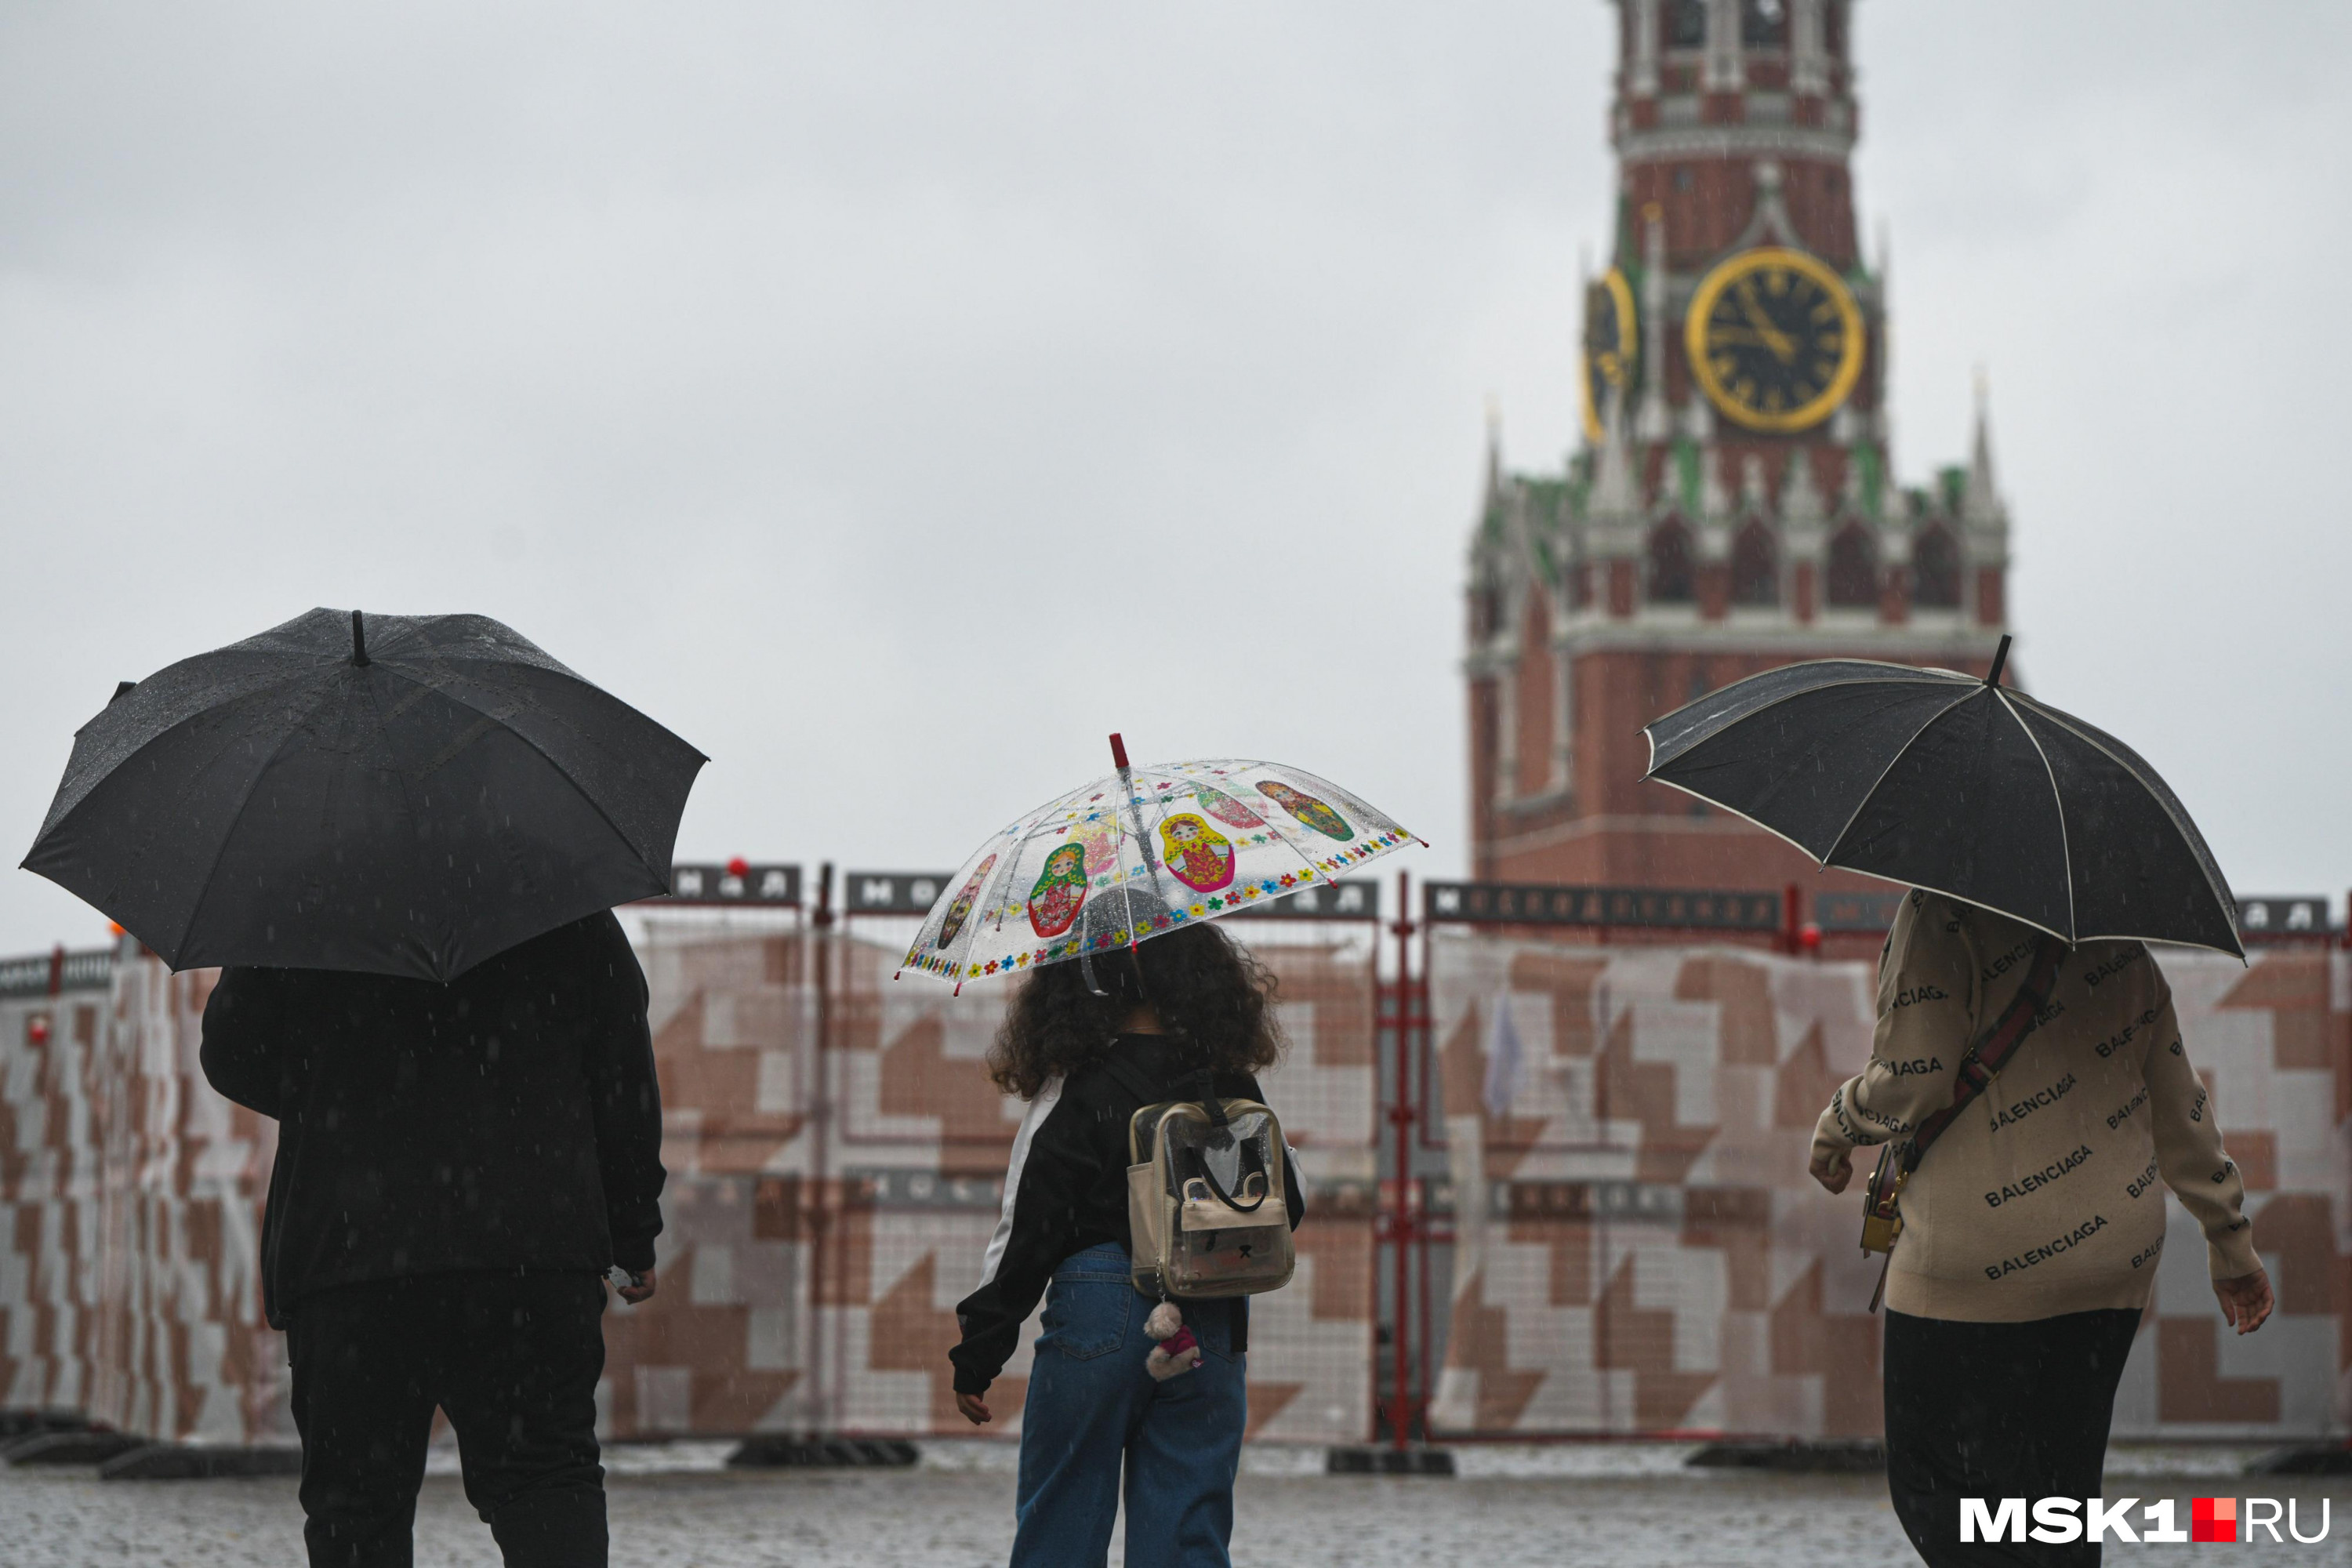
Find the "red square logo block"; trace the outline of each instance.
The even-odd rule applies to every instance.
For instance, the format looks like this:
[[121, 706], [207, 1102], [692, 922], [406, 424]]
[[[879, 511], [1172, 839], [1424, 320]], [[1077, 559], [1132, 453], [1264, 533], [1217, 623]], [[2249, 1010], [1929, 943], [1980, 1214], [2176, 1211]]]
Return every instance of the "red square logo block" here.
[[2236, 1500], [2232, 1498], [2198, 1498], [2191, 1500], [2191, 1540], [2195, 1542], [2228, 1542], [2236, 1541]]

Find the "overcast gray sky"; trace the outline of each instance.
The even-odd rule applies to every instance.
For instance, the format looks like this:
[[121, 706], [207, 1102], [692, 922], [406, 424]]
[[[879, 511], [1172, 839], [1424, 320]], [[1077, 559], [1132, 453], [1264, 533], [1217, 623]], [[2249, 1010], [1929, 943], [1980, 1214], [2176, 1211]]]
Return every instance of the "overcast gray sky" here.
[[[1261, 754], [1329, 773], [1424, 834], [1423, 875], [1465, 865], [1458, 588], [1490, 393], [1515, 466], [1553, 468], [1573, 437], [1577, 250], [1605, 246], [1612, 169], [1602, 131], [1612, 14], [1596, 0], [1425, 5], [1353, 4], [140, 6], [18, 2], [0, 16], [0, 839], [22, 856], [80, 724], [116, 682], [320, 605], [494, 614], [709, 752], [680, 851], [916, 868], [950, 865], [1012, 815], [1107, 766], [1102, 733], [1121, 728], [1139, 758]], [[2339, 890], [2352, 882], [2345, 423], [2352, 244], [2352, 5], [1869, 0], [1860, 7], [1863, 223], [1893, 236], [1897, 466], [1911, 481], [1965, 453], [1971, 366], [1986, 363], [2013, 531], [2019, 658], [2040, 693], [2121, 733], [2168, 774], [2242, 891]], [[103, 938], [100, 918], [45, 881], [0, 873], [0, 953]]]

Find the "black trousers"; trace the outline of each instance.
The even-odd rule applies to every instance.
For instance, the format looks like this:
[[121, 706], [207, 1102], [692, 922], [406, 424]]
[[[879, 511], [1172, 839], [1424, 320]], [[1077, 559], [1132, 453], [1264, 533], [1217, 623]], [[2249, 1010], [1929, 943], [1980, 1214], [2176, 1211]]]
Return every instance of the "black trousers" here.
[[1889, 1483], [1893, 1506], [1911, 1542], [1928, 1568], [1984, 1568], [2024, 1564], [2036, 1568], [2097, 1568], [2101, 1549], [2094, 1543], [1959, 1542], [1960, 1499], [2024, 1497], [2028, 1511], [2040, 1497], [2098, 1498], [2115, 1394], [2139, 1322], [2138, 1310], [2086, 1311], [2021, 1323], [1964, 1322], [1885, 1312], [1884, 1394]]
[[465, 1490], [512, 1568], [605, 1568], [607, 1532], [593, 1396], [604, 1364], [604, 1282], [593, 1273], [517, 1274], [461, 1273], [343, 1286], [307, 1295], [297, 1303], [289, 1325], [292, 1410], [304, 1447], [300, 1492], [311, 1568], [408, 1568], [413, 1560], [413, 1520], [436, 1405], [446, 1412], [458, 1440]]

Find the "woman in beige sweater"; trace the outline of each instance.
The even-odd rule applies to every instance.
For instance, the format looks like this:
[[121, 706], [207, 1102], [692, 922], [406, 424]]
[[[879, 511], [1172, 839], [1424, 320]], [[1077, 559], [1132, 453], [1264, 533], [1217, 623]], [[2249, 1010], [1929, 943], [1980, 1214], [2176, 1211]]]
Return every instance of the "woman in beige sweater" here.
[[[2200, 1226], [2221, 1310], [2242, 1335], [2262, 1326], [2273, 1300], [2208, 1093], [2187, 1058], [2164, 977], [2139, 942], [2086, 941], [2064, 955], [2038, 1024], [2006, 1066], [1927, 1151], [1901, 1195], [1904, 1228], [1890, 1259], [1884, 1376], [1890, 1490], [1907, 1533], [1929, 1564], [2018, 1562], [2014, 1547], [1959, 1544], [1959, 1498], [2097, 1497], [2116, 1387], [2152, 1287], [2167, 1229], [2161, 1183]], [[1951, 1104], [1960, 1061], [2025, 983], [2040, 933], [2018, 921], [1937, 894], [1915, 891], [1904, 902], [1880, 958], [1875, 1045], [1867, 1068], [1838, 1089], [1814, 1131], [1811, 1173], [1832, 1194], [1847, 1188], [1855, 1147], [1904, 1140], [1931, 1113]], [[2032, 1562], [2096, 1563], [2098, 1546], [2030, 1547]]]

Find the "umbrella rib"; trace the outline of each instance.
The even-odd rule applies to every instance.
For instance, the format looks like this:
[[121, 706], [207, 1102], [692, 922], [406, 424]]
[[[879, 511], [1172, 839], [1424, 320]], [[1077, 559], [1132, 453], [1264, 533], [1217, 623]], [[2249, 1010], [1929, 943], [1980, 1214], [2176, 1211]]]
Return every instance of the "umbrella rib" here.
[[[654, 876], [666, 891], [671, 881], [670, 868], [656, 868], [647, 864], [644, 853], [599, 801], [587, 792], [564, 766], [527, 734], [514, 727], [510, 722], [446, 686], [438, 686], [379, 660], [375, 667], [491, 721], [498, 728], [539, 754], [574, 794], [606, 825], [641, 867]], [[586, 741], [585, 733], [559, 716], [549, 716]]]
[[[2062, 868], [2064, 871], [2068, 903], [2067, 918], [2070, 933], [2078, 927], [2071, 856], [2071, 840], [2066, 822], [2063, 797], [2046, 753], [2039, 741], [1999, 687], [1990, 688], [2004, 710], [2026, 736], [2042, 763], [2052, 789], [2053, 808], [2058, 816], [2062, 839]], [[2066, 939], [2071, 946], [2079, 939], [2070, 934]]]
[[[933, 909], [944, 904], [950, 910], [966, 879], [965, 868], [985, 864], [992, 853], [1007, 857], [1013, 851], [1002, 847], [991, 849], [1009, 839], [1017, 849], [1017, 826], [1009, 826], [992, 835], [945, 882]], [[960, 929], [952, 943], [934, 938], [934, 951], [945, 956], [950, 945], [960, 945], [968, 952], [971, 943], [965, 941], [965, 929]], [[911, 962], [921, 949], [924, 931], [929, 929], [929, 915], [928, 911], [909, 947], [907, 962]], [[973, 909], [977, 911], [989, 884], [973, 885]], [[960, 955], [953, 958], [953, 974], [960, 992], [963, 957]]]
[[[2070, 941], [2064, 933], [1958, 892], [1928, 883], [1910, 881], [1862, 868], [1849, 866], [1833, 868], [1874, 879], [1899, 887], [1934, 892], [2041, 930], [2061, 941]], [[1732, 814], [1798, 848], [1809, 858], [1813, 858], [1812, 852], [1785, 832], [1733, 807], [1726, 805], [1668, 778], [1654, 781]]]
[[[1788, 692], [1740, 715], [1737, 721], [1742, 722], [1800, 697], [1848, 686], [1864, 686], [1896, 683], [1858, 678], [1828, 681]], [[1727, 688], [1722, 688], [1717, 692], [1693, 700], [1645, 724], [1640, 731], [1650, 745], [1650, 760], [1645, 768], [1645, 778], [1656, 765], [1657, 740], [1651, 731], [1681, 713], [1699, 705]], [[1931, 677], [1943, 673], [1928, 668], [1864, 660], [1843, 661], [1872, 666], [1892, 671], [1897, 671], [1910, 678]], [[1972, 678], [1960, 677], [1971, 686], [1980, 684]], [[1922, 684], [1950, 684], [1932, 680]]]
[[[1058, 808], [1072, 810], [1075, 798], [1090, 786], [1083, 784], [1020, 816], [996, 836], [1003, 842], [1003, 862], [974, 893], [974, 914], [983, 917], [994, 911], [991, 892], [1015, 872], [1024, 847], [1035, 839], [1060, 837], [1066, 824], [1048, 825], [1046, 819]], [[1131, 916], [1132, 905], [1127, 898], [1123, 858], [1114, 847], [1114, 867], [1118, 879], [1102, 892], [1120, 891], [1123, 909]], [[960, 984], [976, 941], [979, 921], [970, 928], [973, 940], [963, 942], [964, 953], [958, 961]], [[1115, 839], [1123, 835], [1115, 801], [1106, 813]], [[1071, 940], [1083, 943], [1086, 935], [1082, 921]], [[1001, 933], [1003, 920], [996, 922]]]
[[[2041, 703], [2026, 694], [2016, 693], [2016, 700], [2042, 718], [2063, 729], [2105, 757], [2140, 784], [2184, 838], [2203, 847], [2202, 835], [2183, 814], [2176, 813], [2165, 797], [2171, 793], [2168, 784], [2161, 794], [2148, 787], [2148, 781], [2133, 763], [2119, 756], [2063, 713]], [[2213, 864], [2207, 878], [2209, 889], [2230, 914], [2231, 928], [2235, 931], [2235, 895], [2214, 882], [2213, 876], [2219, 873], [2218, 864]], [[2200, 861], [2210, 861], [2210, 846]], [[2206, 872], [2206, 865], [2200, 863], [2200, 873]], [[2242, 952], [2232, 956], [2243, 957]]]
[[[1933, 892], [2025, 924], [2062, 941], [2070, 941], [2063, 933], [1949, 889], [1927, 883], [1909, 881], [1857, 867], [1838, 867], [1839, 869], [1871, 878], [1899, 887]], [[1783, 831], [1666, 778], [1654, 781], [1728, 812], [1793, 846], [1811, 859], [1812, 852]]]
[[[1811, 849], [1784, 831], [1738, 808], [1717, 800], [1676, 781], [1665, 777], [1647, 780], [1678, 791], [1706, 805], [1727, 812], [1798, 848], [1807, 858], [1815, 860], [1818, 865], [1825, 865]], [[1857, 874], [1876, 875], [1864, 871]]]
[[[290, 672], [280, 669], [264, 676], [233, 695], [173, 719], [131, 750], [132, 756], [192, 722], [232, 704], [265, 695], [280, 687], [298, 684], [310, 673], [307, 670]], [[116, 771], [115, 767], [86, 781], [80, 792], [60, 808], [72, 773], [72, 761], [69, 755], [67, 778], [61, 779], [58, 797], [53, 799], [36, 837], [35, 846], [79, 809], [95, 789]], [[76, 751], [89, 731], [107, 719], [110, 710], [102, 710], [75, 733]], [[146, 685], [192, 661], [184, 659], [148, 678]]]
[[[1297, 855], [1307, 868], [1312, 880], [1318, 879], [1328, 884], [1336, 885], [1336, 879], [1320, 868], [1299, 841], [1296, 841], [1286, 833], [1271, 810], [1261, 814], [1251, 808], [1276, 840]], [[1276, 764], [1259, 761], [1248, 764], [1271, 772]], [[1269, 808], [1275, 804], [1269, 801]]]
[[[80, 792], [61, 807], [69, 783], [74, 777], [72, 758], [68, 759], [68, 771], [19, 868], [30, 869], [30, 858], [47, 838], [79, 812], [98, 788], [144, 751], [199, 721], [251, 700], [268, 697], [279, 688], [299, 684], [310, 672], [278, 672], [226, 699], [177, 716], [133, 746], [120, 762], [83, 782]], [[76, 751], [89, 730], [108, 716], [104, 710], [75, 733]]]
[[175, 955], [183, 951], [210, 895], [214, 879], [226, 848], [263, 778], [305, 724], [324, 706], [336, 687], [331, 683], [317, 694], [299, 722], [289, 726], [271, 751], [253, 773], [244, 793], [224, 827], [188, 914], [180, 930], [173, 950]]
[[1025, 846], [1038, 838], [1050, 836], [1055, 831], [1042, 826], [1045, 816], [1078, 792], [1074, 790], [1044, 805], [1023, 819], [1019, 819], [998, 835], [1004, 842], [1002, 867], [992, 871], [975, 893], [973, 914], [960, 966], [966, 964], [976, 947], [978, 931], [990, 915], [996, 914], [995, 928], [1000, 935], [1004, 921], [995, 907], [994, 890], [1014, 876]]
[[1818, 858], [1820, 864], [1825, 867], [1831, 863], [1831, 858], [1840, 850], [1860, 817], [1895, 767], [1926, 731], [1981, 689], [1981, 683], [1970, 682], [1970, 689], [1927, 718], [1918, 728], [1889, 759], [1878, 776], [1864, 795], [1830, 847]]

